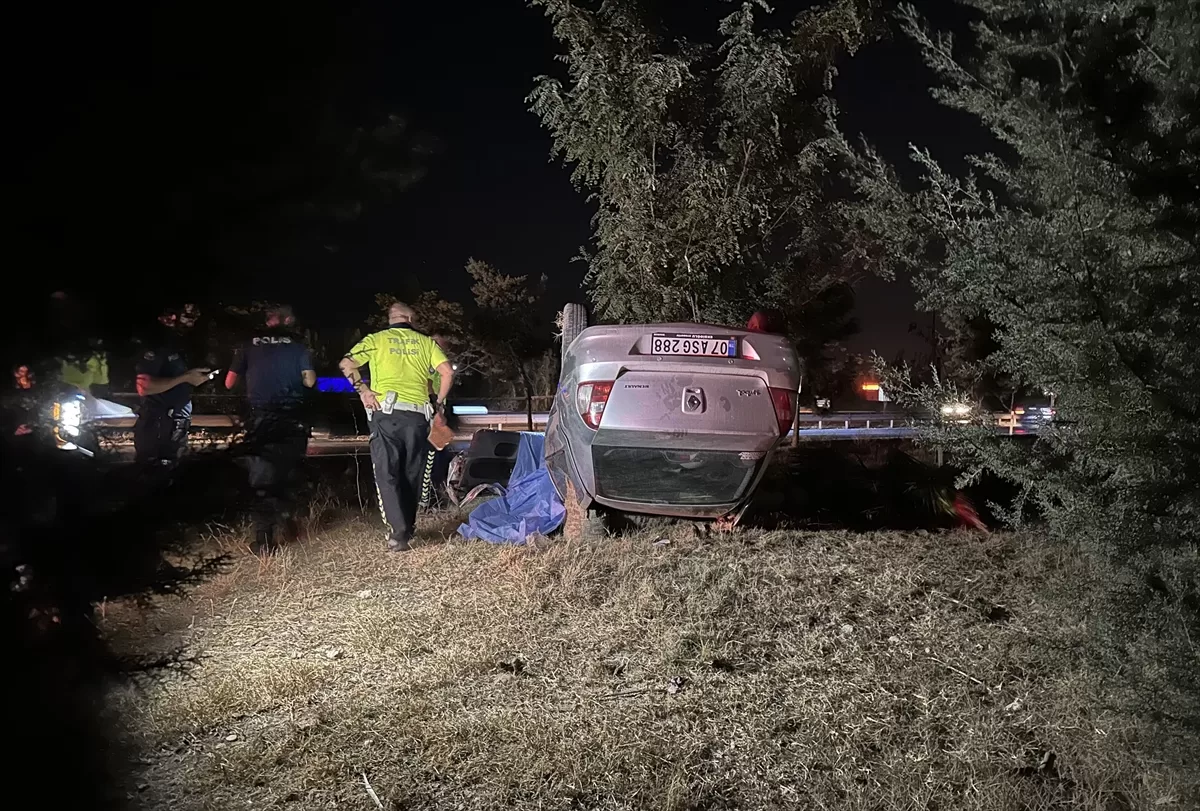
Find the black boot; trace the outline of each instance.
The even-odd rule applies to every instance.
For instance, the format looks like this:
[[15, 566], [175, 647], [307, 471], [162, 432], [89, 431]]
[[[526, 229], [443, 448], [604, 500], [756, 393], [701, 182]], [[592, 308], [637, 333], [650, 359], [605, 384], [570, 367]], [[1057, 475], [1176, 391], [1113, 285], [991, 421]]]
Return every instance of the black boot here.
[[255, 555], [266, 556], [271, 555], [278, 551], [278, 545], [274, 539], [273, 528], [256, 530], [256, 537], [252, 549]]
[[285, 543], [295, 543], [301, 541], [301, 525], [297, 518], [289, 516], [283, 521]]

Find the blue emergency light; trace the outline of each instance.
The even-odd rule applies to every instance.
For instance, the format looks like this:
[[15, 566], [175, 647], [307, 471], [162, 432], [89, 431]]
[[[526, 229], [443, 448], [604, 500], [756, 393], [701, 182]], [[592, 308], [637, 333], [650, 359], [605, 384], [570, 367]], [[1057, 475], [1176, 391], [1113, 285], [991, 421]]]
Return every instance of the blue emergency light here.
[[339, 375], [338, 377], [318, 377], [316, 387], [319, 392], [350, 393], [354, 391], [353, 387], [348, 379]]
[[[352, 393], [354, 389], [349, 380], [344, 377], [318, 377], [316, 388], [319, 392], [342, 393]], [[486, 406], [478, 405], [455, 405], [451, 407], [453, 414], [461, 416], [469, 415], [474, 416], [482, 416], [490, 413]], [[364, 378], [364, 382], [369, 382], [368, 378]]]

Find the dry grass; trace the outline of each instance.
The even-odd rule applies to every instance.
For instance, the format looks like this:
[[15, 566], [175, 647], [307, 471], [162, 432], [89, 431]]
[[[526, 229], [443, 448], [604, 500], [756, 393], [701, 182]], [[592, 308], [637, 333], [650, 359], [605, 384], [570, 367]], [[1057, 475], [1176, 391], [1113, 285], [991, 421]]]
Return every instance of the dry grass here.
[[377, 808], [364, 787], [364, 773], [385, 808], [912, 809], [1179, 808], [1192, 807], [1197, 786], [1184, 766], [1144, 755], [1145, 726], [1109, 706], [1101, 678], [1085, 664], [1086, 625], [1060, 587], [1082, 585], [1091, 574], [1072, 559], [1010, 535], [742, 532], [720, 538], [637, 536], [589, 544], [555, 541], [523, 549], [439, 541], [457, 522], [448, 515], [409, 556], [388, 556], [375, 524], [348, 518], [265, 565], [243, 553], [228, 572], [188, 597], [146, 612], [133, 606], [109, 606], [105, 625], [118, 648], [144, 653], [182, 643], [201, 658], [193, 673], [147, 689], [120, 691], [115, 705], [144, 759], [137, 789], [151, 808]]

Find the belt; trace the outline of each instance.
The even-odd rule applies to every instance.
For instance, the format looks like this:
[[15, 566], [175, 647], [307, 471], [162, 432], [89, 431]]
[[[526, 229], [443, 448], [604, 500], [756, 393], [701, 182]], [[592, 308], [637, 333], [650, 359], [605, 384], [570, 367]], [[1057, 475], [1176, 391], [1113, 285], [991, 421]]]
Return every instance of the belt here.
[[391, 407], [394, 410], [414, 412], [426, 414], [430, 407], [428, 404], [416, 404], [404, 402], [394, 402]]
[[[382, 413], [389, 414], [397, 410], [422, 414], [428, 421], [432, 419], [434, 411], [433, 406], [429, 403], [419, 404], [397, 401], [394, 392], [388, 391], [380, 403], [380, 410]], [[369, 410], [367, 413], [368, 419], [372, 416]]]

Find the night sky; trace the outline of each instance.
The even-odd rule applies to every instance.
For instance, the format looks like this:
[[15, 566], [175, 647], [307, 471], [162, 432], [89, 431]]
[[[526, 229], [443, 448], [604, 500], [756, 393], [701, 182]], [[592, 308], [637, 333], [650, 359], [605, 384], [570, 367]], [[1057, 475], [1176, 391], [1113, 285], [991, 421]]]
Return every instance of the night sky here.
[[[262, 298], [291, 300], [304, 320], [318, 326], [360, 323], [375, 292], [436, 288], [452, 299], [466, 297], [466, 257], [484, 258], [508, 273], [548, 276], [552, 301], [582, 300], [583, 264], [571, 261], [590, 236], [590, 209], [570, 184], [568, 169], [549, 159], [550, 139], [524, 101], [537, 74], [556, 71], [548, 21], [518, 0], [441, 3], [327, 2], [273, 3], [141, 4], [25, 8], [9, 21], [17, 45], [8, 53], [17, 135], [11, 170], [17, 191], [16, 241], [25, 270], [16, 288], [30, 302], [61, 286], [97, 302], [112, 319], [142, 317], [167, 298], [235, 301]], [[336, 251], [276, 233], [222, 209], [199, 226], [197, 213], [239, 166], [259, 160], [300, 161], [289, 149], [323, 112], [332, 109], [345, 121], [375, 121], [392, 112], [439, 143], [421, 181], [390, 201], [372, 201], [363, 216], [339, 235]], [[954, 166], [981, 136], [927, 97], [928, 74], [907, 42], [878, 42], [844, 65], [836, 87], [848, 132], [862, 133], [902, 165], [907, 141], [928, 145]], [[859, 289], [857, 351], [919, 349], [920, 342], [908, 334], [915, 295], [907, 285], [872, 280]], [[729, 4], [690, 0], [653, 4], [662, 19], [681, 33], [705, 30]], [[923, 4], [939, 23], [961, 26], [961, 15], [947, 3]], [[777, 2], [778, 15], [801, 4]]]

